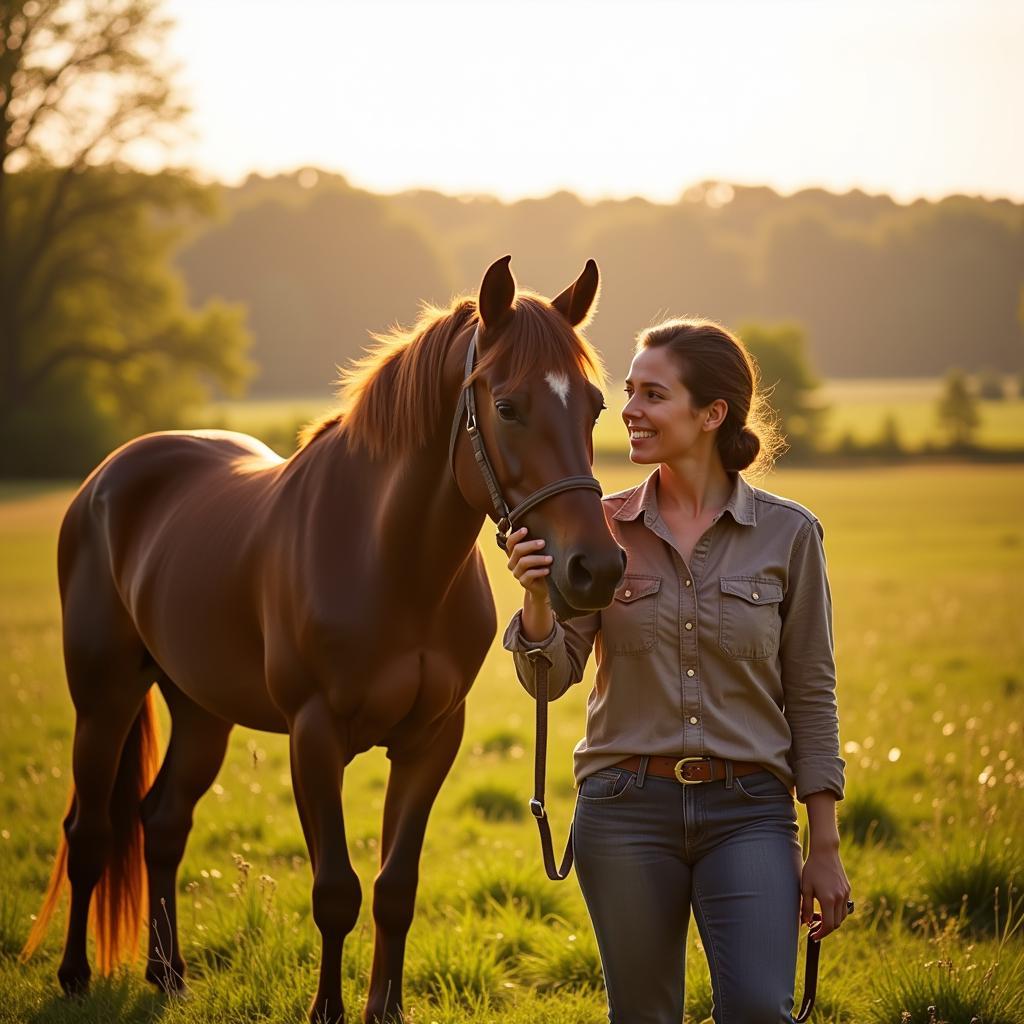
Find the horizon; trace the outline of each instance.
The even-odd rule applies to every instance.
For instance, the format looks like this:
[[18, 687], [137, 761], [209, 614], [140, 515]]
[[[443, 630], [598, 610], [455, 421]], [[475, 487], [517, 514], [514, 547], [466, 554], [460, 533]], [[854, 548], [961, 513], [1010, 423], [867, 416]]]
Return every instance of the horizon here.
[[[1018, 199], [1008, 195], [988, 195], [979, 193], [951, 192], [934, 196], [917, 195], [904, 199], [883, 191], [867, 191], [856, 186], [843, 190], [815, 184], [809, 184], [786, 190], [766, 182], [743, 182], [712, 180], [696, 181], [684, 186], [675, 198], [662, 199], [649, 197], [638, 193], [584, 195], [565, 187], [542, 193], [517, 195], [506, 197], [490, 192], [454, 192], [439, 187], [412, 185], [408, 187], [384, 190], [357, 184], [343, 170], [303, 165], [269, 172], [249, 171], [235, 181], [222, 180], [191, 169], [206, 183], [228, 188], [244, 188], [251, 178], [266, 181], [291, 178], [300, 179], [305, 172], [313, 172], [318, 178], [310, 184], [297, 183], [312, 192], [319, 184], [322, 177], [334, 177], [342, 179], [347, 187], [384, 197], [421, 192], [436, 193], [444, 198], [467, 202], [486, 199], [508, 207], [521, 202], [541, 202], [559, 195], [570, 195], [584, 205], [597, 205], [604, 202], [628, 202], [638, 200], [657, 206], [669, 206], [688, 201], [696, 203], [707, 200], [689, 196], [695, 190], [709, 186], [725, 186], [730, 189], [769, 190], [781, 198], [787, 199], [806, 192], [822, 192], [838, 199], [857, 194], [870, 199], [889, 199], [897, 206], [908, 207], [918, 203], [938, 204], [951, 199], [977, 200], [994, 203], [1007, 202], [1015, 206], [1024, 206], [1024, 196]], [[731, 198], [707, 202], [715, 208], [721, 208], [732, 202]]]

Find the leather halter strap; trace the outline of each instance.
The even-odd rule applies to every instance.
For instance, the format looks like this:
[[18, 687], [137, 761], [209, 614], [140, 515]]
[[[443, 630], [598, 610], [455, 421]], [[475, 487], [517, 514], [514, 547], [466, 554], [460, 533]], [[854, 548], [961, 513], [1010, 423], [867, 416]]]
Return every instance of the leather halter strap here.
[[480, 330], [478, 324], [470, 341], [467, 351], [463, 386], [457, 405], [450, 436], [449, 463], [453, 478], [455, 478], [454, 454], [465, 409], [465, 424], [475, 459], [488, 490], [497, 527], [496, 539], [499, 547], [504, 551], [508, 536], [516, 527], [516, 523], [532, 509], [550, 497], [572, 489], [591, 489], [602, 495], [603, 491], [599, 482], [592, 476], [579, 475], [567, 477], [542, 486], [514, 507], [509, 509], [486, 451], [478, 424], [473, 384], [468, 382], [475, 366], [477, 342]]

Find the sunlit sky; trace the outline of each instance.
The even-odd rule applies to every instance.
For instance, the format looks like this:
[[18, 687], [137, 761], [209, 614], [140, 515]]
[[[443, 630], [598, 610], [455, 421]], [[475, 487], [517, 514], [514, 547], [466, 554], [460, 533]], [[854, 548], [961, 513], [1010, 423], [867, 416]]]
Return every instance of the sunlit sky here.
[[671, 202], [687, 186], [704, 179], [770, 185], [786, 193], [806, 186], [886, 192], [902, 201], [957, 192], [1024, 199], [1024, 4], [1013, 0], [855, 0], [699, 0], [547, 0], [432, 2], [311, 0], [168, 0], [164, 9], [178, 22], [171, 45], [193, 113], [194, 141], [174, 156], [209, 176], [234, 184], [253, 171], [270, 174], [310, 165], [342, 173], [355, 185], [386, 192], [415, 187], [516, 198], [567, 188], [588, 197], [639, 195]]

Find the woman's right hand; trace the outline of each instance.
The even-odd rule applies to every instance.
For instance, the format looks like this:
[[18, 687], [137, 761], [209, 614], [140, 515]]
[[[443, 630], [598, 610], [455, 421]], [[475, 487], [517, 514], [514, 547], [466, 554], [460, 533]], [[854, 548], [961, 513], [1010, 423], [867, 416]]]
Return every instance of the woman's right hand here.
[[552, 557], [541, 553], [545, 543], [542, 539], [528, 540], [526, 527], [521, 527], [510, 535], [505, 545], [509, 555], [508, 567], [525, 590], [522, 617], [522, 630], [524, 638], [530, 641], [542, 641], [550, 635], [554, 627], [554, 617], [550, 602], [545, 578], [549, 575]]
[[545, 543], [543, 539], [527, 539], [527, 531], [524, 526], [509, 535], [506, 545], [506, 549], [509, 555], [508, 567], [516, 579], [526, 591], [526, 595], [536, 603], [545, 605], [549, 603], [547, 585], [545, 579], [549, 574], [552, 557], [542, 553]]

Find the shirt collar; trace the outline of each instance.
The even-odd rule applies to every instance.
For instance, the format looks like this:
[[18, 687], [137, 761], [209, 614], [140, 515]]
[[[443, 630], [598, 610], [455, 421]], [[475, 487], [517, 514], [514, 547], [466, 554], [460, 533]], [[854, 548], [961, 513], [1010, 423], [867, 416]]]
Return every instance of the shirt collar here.
[[[644, 482], [633, 490], [613, 516], [618, 521], [633, 521], [643, 512], [645, 525], [650, 527], [658, 516], [657, 491], [658, 469], [654, 470]], [[733, 490], [722, 512], [729, 512], [737, 524], [751, 526], [756, 525], [756, 516], [754, 491], [739, 472], [728, 474], [733, 480]]]

